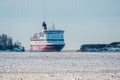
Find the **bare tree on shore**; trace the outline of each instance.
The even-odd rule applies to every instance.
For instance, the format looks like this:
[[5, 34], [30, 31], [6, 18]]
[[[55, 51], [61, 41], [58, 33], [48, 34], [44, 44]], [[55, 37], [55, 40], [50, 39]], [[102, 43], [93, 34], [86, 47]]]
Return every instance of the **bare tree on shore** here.
[[[7, 36], [6, 34], [2, 34], [1, 36], [0, 34], [0, 50], [14, 50], [12, 49], [22, 47], [20, 42], [18, 41], [17, 41], [13, 43], [12, 37]], [[22, 48], [24, 49], [24, 47]], [[23, 51], [24, 51], [25, 50], [23, 50]]]

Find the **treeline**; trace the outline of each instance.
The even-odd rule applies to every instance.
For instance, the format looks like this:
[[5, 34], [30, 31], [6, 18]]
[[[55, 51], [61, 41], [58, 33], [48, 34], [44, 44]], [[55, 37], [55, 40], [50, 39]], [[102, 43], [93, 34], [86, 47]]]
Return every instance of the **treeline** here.
[[86, 52], [120, 52], [120, 42], [113, 42], [109, 44], [84, 44], [79, 48], [81, 49], [77, 51]]
[[0, 36], [0, 50], [7, 50], [14, 51], [12, 50], [17, 51], [25, 51], [24, 48], [25, 47], [22, 47], [21, 43], [19, 41], [13, 42], [12, 37], [7, 36], [9, 35], [3, 34], [1, 35]]

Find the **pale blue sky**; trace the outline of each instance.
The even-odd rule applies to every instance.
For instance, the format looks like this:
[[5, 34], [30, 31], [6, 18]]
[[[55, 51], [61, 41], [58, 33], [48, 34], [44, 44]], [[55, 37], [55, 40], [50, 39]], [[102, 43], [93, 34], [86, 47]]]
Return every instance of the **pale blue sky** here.
[[120, 0], [0, 0], [0, 34], [5, 33], [11, 36], [12, 36], [15, 41], [18, 40], [27, 48], [29, 48], [29, 42], [30, 42], [29, 38], [36, 32], [40, 32], [41, 30], [42, 21], [45, 20], [48, 25], [48, 27], [51, 27], [53, 21], [54, 23], [56, 28], [65, 30], [65, 41], [66, 45], [64, 49], [79, 49], [80, 45], [88, 43], [109, 43], [115, 41], [120, 41]]

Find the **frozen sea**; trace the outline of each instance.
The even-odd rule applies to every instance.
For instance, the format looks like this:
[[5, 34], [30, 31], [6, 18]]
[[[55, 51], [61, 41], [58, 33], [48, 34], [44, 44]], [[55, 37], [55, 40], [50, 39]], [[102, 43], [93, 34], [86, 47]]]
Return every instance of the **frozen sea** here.
[[[78, 52], [65, 51], [61, 52], [22, 52], [0, 52], [0, 80], [39, 80], [43, 79], [44, 80], [46, 79], [51, 80], [71, 80], [75, 78], [77, 80], [76, 78], [83, 80], [120, 80], [120, 53], [100, 53]], [[98, 77], [100, 77], [100, 79], [95, 79]], [[42, 79], [39, 79], [40, 78]]]

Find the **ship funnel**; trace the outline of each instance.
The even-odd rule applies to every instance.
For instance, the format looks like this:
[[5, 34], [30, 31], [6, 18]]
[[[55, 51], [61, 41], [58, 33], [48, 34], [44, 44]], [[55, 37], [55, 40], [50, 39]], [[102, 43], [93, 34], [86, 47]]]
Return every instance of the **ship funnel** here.
[[43, 22], [42, 27], [42, 31], [47, 30], [47, 26], [45, 22]]

